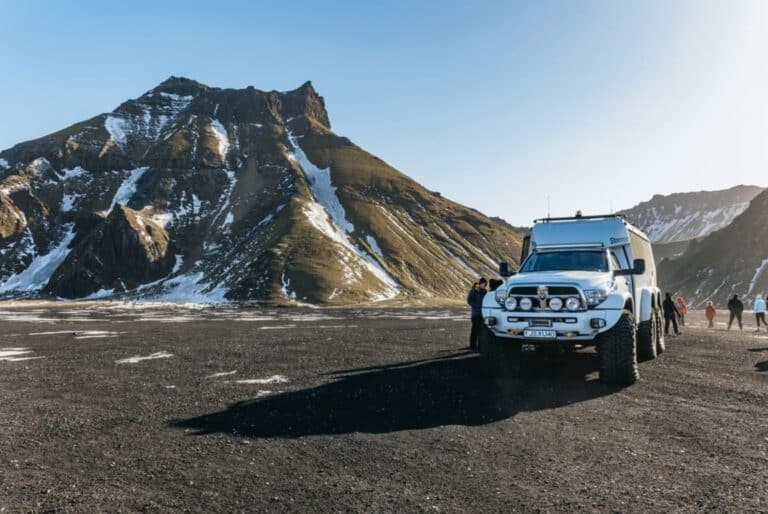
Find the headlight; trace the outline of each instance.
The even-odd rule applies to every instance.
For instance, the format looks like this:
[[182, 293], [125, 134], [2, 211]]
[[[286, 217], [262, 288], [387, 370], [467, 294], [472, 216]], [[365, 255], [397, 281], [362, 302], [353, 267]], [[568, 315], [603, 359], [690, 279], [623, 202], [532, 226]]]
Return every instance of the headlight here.
[[526, 297], [525, 297], [520, 300], [519, 305], [521, 310], [528, 311], [532, 309], [533, 303], [531, 299]]
[[507, 290], [506, 288], [501, 288], [501, 287], [495, 290], [495, 299], [497, 303], [501, 306], [504, 306]]
[[512, 311], [516, 309], [518, 304], [517, 299], [513, 297], [509, 297], [511, 298], [506, 299], [504, 305], [507, 310]]
[[554, 311], [559, 311], [561, 310], [563, 306], [563, 302], [561, 298], [554, 297], [556, 298], [551, 298], [549, 301], [549, 308]]
[[576, 297], [569, 297], [566, 301], [565, 306], [566, 304], [566, 309], [569, 311], [574, 311], [578, 310], [581, 306], [581, 304], [580, 300]]
[[607, 297], [616, 287], [616, 281], [610, 281], [600, 288], [592, 289], [588, 289], [584, 290], [584, 294], [586, 301], [587, 305], [591, 307], [596, 306], [603, 302]]

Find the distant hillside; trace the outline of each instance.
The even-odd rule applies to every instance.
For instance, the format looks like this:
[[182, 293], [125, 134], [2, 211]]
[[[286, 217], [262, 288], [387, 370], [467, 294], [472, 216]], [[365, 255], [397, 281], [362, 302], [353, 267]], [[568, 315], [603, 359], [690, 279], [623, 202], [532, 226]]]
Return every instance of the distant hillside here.
[[760, 187], [741, 185], [725, 190], [678, 193], [665, 196], [656, 194], [651, 200], [621, 212], [634, 224], [645, 231], [652, 241], [663, 243], [685, 241], [705, 236], [728, 225], [740, 214], [746, 210], [751, 200], [764, 190]]
[[699, 241], [692, 241], [683, 255], [673, 260], [663, 262], [659, 269], [659, 280], [664, 288], [689, 298], [694, 301], [695, 306], [700, 307], [709, 299], [723, 306], [730, 295], [736, 293], [753, 298], [755, 294], [768, 292], [768, 208], [768, 190], [757, 195], [747, 209], [726, 227], [713, 233]]

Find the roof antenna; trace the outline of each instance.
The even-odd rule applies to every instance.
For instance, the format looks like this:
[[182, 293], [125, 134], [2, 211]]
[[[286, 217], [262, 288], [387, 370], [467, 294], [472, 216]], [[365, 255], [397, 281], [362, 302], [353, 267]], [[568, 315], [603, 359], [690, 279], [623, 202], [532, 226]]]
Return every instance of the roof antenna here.
[[548, 193], [547, 198], [547, 218], [549, 218], [551, 217], [550, 206], [550, 196]]
[[612, 199], [610, 202], [610, 214], [613, 214], [613, 210]]

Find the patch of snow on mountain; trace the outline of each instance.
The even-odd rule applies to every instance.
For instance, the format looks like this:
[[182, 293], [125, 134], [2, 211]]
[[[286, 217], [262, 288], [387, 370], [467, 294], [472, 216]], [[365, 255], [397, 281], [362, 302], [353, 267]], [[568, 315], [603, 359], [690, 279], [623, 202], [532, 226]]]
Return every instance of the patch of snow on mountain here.
[[85, 300], [90, 300], [99, 299], [111, 296], [114, 293], [114, 289], [106, 289], [104, 288], [89, 295], [83, 298]]
[[762, 262], [756, 269], [753, 277], [749, 285], [749, 289], [747, 294], [751, 294], [755, 286], [757, 281], [763, 273], [768, 265], [768, 257], [762, 261]]
[[110, 115], [108, 115], [104, 121], [104, 126], [112, 139], [121, 146], [127, 144], [128, 135], [132, 130], [131, 123], [122, 118]]
[[[372, 293], [374, 300], [378, 301], [393, 298], [399, 294], [399, 285], [395, 279], [385, 271], [376, 260], [351, 242], [348, 236], [354, 230], [354, 226], [347, 220], [345, 212], [336, 194], [336, 188], [331, 185], [329, 169], [322, 170], [316, 167], [308, 158], [299, 145], [295, 136], [290, 130], [286, 129], [286, 133], [293, 150], [287, 156], [299, 164], [309, 181], [315, 201], [305, 206], [304, 212], [311, 224], [316, 227], [319, 231], [335, 241], [360, 261], [366, 269], [378, 279], [384, 286], [384, 290], [379, 293]], [[347, 257], [343, 262], [348, 268], [347, 279], [359, 278], [359, 275], [351, 266]]]
[[5, 169], [9, 168], [9, 164], [7, 160], [0, 158], [0, 168]]
[[285, 297], [291, 300], [296, 300], [296, 293], [290, 289], [290, 279], [286, 277], [285, 269], [283, 270], [281, 276], [281, 290]]
[[138, 182], [149, 169], [149, 167], [141, 167], [129, 171], [128, 175], [116, 192], [108, 211], [109, 214], [117, 204], [127, 205], [131, 198], [136, 192]]
[[151, 220], [158, 225], [165, 228], [170, 224], [173, 219], [173, 214], [164, 212], [159, 213], [152, 213]]
[[68, 212], [72, 210], [76, 202], [80, 195], [70, 193], [64, 195], [61, 202], [60, 209], [63, 212]]
[[63, 169], [57, 173], [58, 178], [59, 177], [61, 181], [67, 181], [71, 179], [80, 177], [86, 174], [88, 172], [80, 166], [76, 166], [75, 168], [69, 168]]
[[229, 184], [227, 190], [223, 192], [219, 201], [223, 203], [214, 216], [214, 221], [225, 212], [227, 212], [222, 227], [226, 227], [231, 224], [234, 218], [231, 210], [231, 198], [235, 188], [237, 179], [234, 170], [225, 169], [223, 170], [227, 177]]
[[374, 237], [370, 235], [366, 235], [366, 240], [369, 246], [373, 252], [377, 255], [382, 258], [384, 257], [383, 253], [378, 243]]
[[41, 289], [46, 285], [57, 268], [63, 263], [70, 251], [69, 247], [75, 236], [73, 223], [66, 226], [66, 232], [61, 242], [46, 255], [39, 255], [35, 257], [25, 270], [8, 278], [0, 287], [0, 293], [5, 293], [13, 291], [36, 291]]
[[210, 125], [212, 131], [218, 142], [218, 152], [223, 162], [225, 160], [230, 144], [226, 128], [223, 125], [219, 120], [212, 119]]
[[204, 303], [228, 303], [225, 297], [227, 290], [222, 283], [213, 288], [208, 284], [202, 282], [205, 276], [203, 272], [191, 272], [166, 280], [164, 284], [165, 291], [151, 299], [158, 301], [177, 302]]
[[354, 226], [347, 220], [345, 211], [336, 193], [337, 188], [332, 185], [331, 181], [330, 168], [320, 169], [310, 162], [308, 158], [299, 145], [295, 136], [290, 130], [286, 129], [286, 132], [293, 148], [293, 154], [297, 162], [304, 172], [310, 183], [313, 194], [318, 203], [320, 203], [330, 215], [335, 225], [348, 234], [354, 232]]

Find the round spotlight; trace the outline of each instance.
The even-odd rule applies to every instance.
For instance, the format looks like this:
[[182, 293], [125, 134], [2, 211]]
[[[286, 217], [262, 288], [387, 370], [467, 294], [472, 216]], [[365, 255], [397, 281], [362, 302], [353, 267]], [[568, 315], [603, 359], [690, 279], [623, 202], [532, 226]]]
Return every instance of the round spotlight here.
[[516, 298], [512, 297], [510, 297], [506, 299], [505, 304], [504, 304], [506, 309], [510, 311], [514, 311], [517, 307], [518, 303]]
[[519, 305], [521, 310], [527, 311], [531, 310], [533, 306], [533, 301], [529, 298], [525, 297], [520, 300]]
[[567, 310], [571, 311], [575, 311], [579, 309], [581, 307], [581, 303], [579, 299], [575, 297], [569, 297], [566, 301], [565, 305], [566, 305]]
[[556, 298], [551, 298], [549, 301], [549, 308], [554, 311], [560, 311], [563, 307], [563, 302], [561, 298], [560, 298], [554, 297]]

